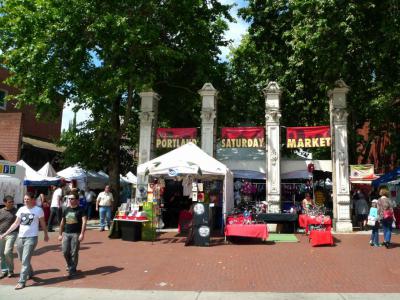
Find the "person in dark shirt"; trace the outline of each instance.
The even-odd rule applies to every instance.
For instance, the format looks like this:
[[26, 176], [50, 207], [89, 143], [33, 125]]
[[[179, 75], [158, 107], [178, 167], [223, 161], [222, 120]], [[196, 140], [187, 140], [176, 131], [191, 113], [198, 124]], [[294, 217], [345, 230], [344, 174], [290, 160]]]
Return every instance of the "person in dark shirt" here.
[[[0, 240], [0, 253], [1, 267], [0, 280], [6, 276], [10, 278], [14, 276], [14, 259], [13, 252], [14, 244], [16, 240], [18, 233], [18, 226], [16, 229]], [[0, 234], [4, 234], [10, 227], [14, 222], [16, 218], [16, 214], [17, 210], [14, 205], [14, 200], [12, 196], [5, 196], [3, 201], [4, 201], [5, 208], [0, 209]]]
[[65, 259], [67, 263], [68, 277], [69, 279], [73, 277], [76, 273], [79, 255], [80, 243], [84, 238], [86, 227], [87, 218], [85, 210], [79, 206], [79, 195], [76, 193], [72, 193], [69, 197], [70, 203], [70, 207], [65, 208], [62, 214], [62, 218], [60, 226], [59, 235], [59, 241], [62, 241], [62, 251]]

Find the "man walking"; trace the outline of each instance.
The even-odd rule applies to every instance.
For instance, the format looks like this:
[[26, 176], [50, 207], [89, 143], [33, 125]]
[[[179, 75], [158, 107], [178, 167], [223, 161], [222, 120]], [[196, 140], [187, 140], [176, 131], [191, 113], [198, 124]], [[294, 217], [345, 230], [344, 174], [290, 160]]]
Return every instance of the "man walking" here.
[[96, 211], [99, 211], [100, 221], [100, 231], [104, 231], [106, 224], [107, 226], [107, 230], [109, 230], [111, 221], [111, 214], [112, 206], [114, 201], [112, 193], [110, 192], [110, 188], [108, 184], [106, 187], [105, 185], [105, 190], [98, 195], [96, 202]]
[[85, 210], [79, 206], [79, 195], [76, 193], [72, 193], [69, 197], [70, 203], [70, 207], [66, 207], [63, 211], [62, 216], [59, 232], [59, 241], [62, 241], [62, 251], [67, 264], [68, 274], [69, 279], [73, 277], [76, 273], [78, 263], [80, 243], [84, 238], [86, 227], [87, 219]]
[[[16, 229], [0, 240], [0, 253], [1, 267], [0, 280], [6, 276], [10, 278], [14, 276], [14, 261], [13, 252], [14, 244], [16, 240], [18, 233], [18, 226]], [[16, 218], [16, 214], [17, 210], [14, 205], [14, 200], [12, 196], [7, 196], [3, 199], [5, 207], [0, 210], [0, 235], [5, 233], [11, 226], [14, 222]]]
[[61, 186], [57, 188], [56, 186], [52, 186], [53, 192], [50, 208], [50, 214], [48, 222], [48, 232], [54, 232], [53, 228], [54, 218], [57, 217], [57, 225], [60, 224], [61, 219], [61, 215], [62, 203], [63, 193], [62, 186]]
[[92, 212], [94, 200], [96, 196], [96, 195], [93, 191], [88, 188], [87, 187], [85, 194], [87, 205], [87, 217], [89, 221], [92, 217]]

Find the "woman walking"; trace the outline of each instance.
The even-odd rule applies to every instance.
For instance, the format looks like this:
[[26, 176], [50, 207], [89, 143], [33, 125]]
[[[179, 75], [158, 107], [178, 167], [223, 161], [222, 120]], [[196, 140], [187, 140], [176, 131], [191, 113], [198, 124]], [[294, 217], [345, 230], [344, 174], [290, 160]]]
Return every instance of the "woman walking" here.
[[44, 241], [49, 241], [43, 210], [39, 207], [35, 205], [36, 201], [31, 193], [27, 193], [24, 197], [24, 206], [19, 209], [16, 214], [16, 220], [4, 234], [0, 235], [0, 239], [2, 239], [14, 230], [19, 226], [19, 231], [17, 243], [17, 250], [18, 256], [21, 262], [21, 269], [19, 281], [15, 288], [17, 290], [22, 289], [26, 286], [26, 281], [30, 279], [33, 275], [33, 270], [31, 264], [31, 258], [38, 241], [39, 227], [39, 222], [44, 232]]
[[378, 201], [378, 212], [379, 218], [383, 228], [384, 236], [384, 240], [383, 245], [387, 248], [389, 248], [391, 240], [392, 228], [392, 224], [395, 219], [394, 220], [394, 215], [392, 203], [390, 199], [388, 198], [389, 196], [389, 192], [387, 188], [386, 187], [382, 187], [379, 192], [380, 197]]

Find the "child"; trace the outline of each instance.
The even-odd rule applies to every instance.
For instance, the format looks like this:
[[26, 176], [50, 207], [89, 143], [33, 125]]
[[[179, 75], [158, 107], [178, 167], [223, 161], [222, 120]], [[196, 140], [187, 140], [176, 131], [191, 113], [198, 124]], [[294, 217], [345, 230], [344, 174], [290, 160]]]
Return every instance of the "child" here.
[[373, 246], [378, 247], [380, 246], [379, 241], [379, 222], [377, 221], [378, 219], [378, 211], [377, 206], [378, 200], [374, 199], [373, 201], [372, 199], [372, 207], [371, 207], [369, 212], [368, 219], [372, 219], [376, 220], [375, 225], [370, 227], [372, 227], [372, 232], [370, 241], [370, 245]]

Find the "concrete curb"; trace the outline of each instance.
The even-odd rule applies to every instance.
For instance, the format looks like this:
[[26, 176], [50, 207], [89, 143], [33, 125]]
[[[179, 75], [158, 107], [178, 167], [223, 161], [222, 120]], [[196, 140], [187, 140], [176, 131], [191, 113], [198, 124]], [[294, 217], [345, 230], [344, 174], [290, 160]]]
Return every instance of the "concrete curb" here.
[[258, 292], [214, 292], [192, 291], [162, 291], [140, 290], [119, 290], [82, 288], [38, 287], [28, 287], [22, 290], [15, 291], [14, 286], [8, 285], [0, 285], [0, 300], [18, 300], [22, 299], [27, 300], [43, 300], [52, 299], [62, 300], [71, 299], [104, 300], [108, 299], [129, 300], [133, 299], [148, 300], [162, 300], [171, 299], [194, 300], [240, 300], [244, 299], [251, 300], [279, 299], [292, 300], [320, 299], [329, 300], [351, 300], [378, 299], [388, 300], [400, 298], [400, 294], [396, 293], [390, 294], [385, 294], [379, 293], [375, 294], [369, 293], [280, 293]]

